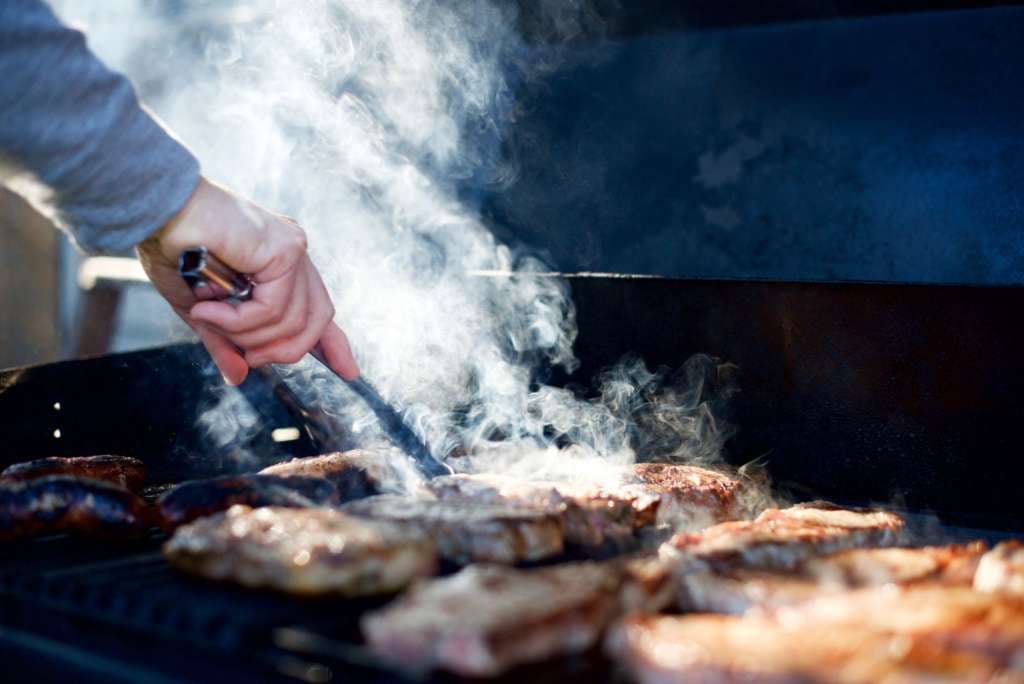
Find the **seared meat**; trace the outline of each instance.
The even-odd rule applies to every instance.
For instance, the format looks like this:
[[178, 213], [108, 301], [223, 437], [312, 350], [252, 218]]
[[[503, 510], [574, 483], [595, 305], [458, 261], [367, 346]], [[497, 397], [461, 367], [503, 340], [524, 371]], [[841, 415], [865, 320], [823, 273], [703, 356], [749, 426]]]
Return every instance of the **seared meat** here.
[[623, 613], [635, 612], [657, 612], [667, 607], [672, 601], [675, 595], [671, 565], [653, 556], [643, 556], [618, 559], [604, 562], [620, 572], [621, 582], [618, 592], [619, 607]]
[[[742, 510], [741, 497], [743, 484], [741, 480], [726, 473], [694, 466], [663, 463], [640, 463], [632, 466], [632, 476], [622, 491], [638, 497], [637, 504], [643, 522], [656, 522], [670, 524], [678, 531], [695, 531], [720, 522], [736, 519], [752, 512]], [[649, 504], [651, 497], [660, 502], [656, 507]], [[648, 520], [643, 520], [643, 514], [647, 516]]]
[[988, 682], [998, 675], [1000, 682], [1020, 682], [1021, 677], [1005, 673], [999, 661], [977, 654], [953, 651], [929, 643], [878, 632], [853, 624], [840, 629], [814, 628], [806, 624], [798, 629], [763, 618], [716, 616], [669, 616], [633, 615], [612, 628], [606, 644], [611, 656], [623, 663], [633, 679], [641, 684], [662, 684], [672, 682], [698, 682], [708, 684], [746, 682], [768, 682], [775, 684], [900, 684], [972, 681]]
[[499, 475], [462, 474], [435, 478], [426, 483], [428, 488], [439, 500], [483, 504], [497, 504], [543, 510], [558, 516], [562, 521], [566, 542], [594, 549], [609, 544], [618, 545], [633, 537], [636, 516], [631, 498], [618, 496], [594, 486], [545, 481], [528, 481]]
[[0, 473], [0, 480], [15, 481], [25, 481], [53, 475], [64, 475], [105, 481], [133, 491], [141, 491], [146, 475], [145, 467], [142, 461], [129, 457], [110, 455], [98, 455], [85, 457], [49, 457], [10, 465]]
[[823, 594], [885, 584], [908, 584], [920, 582], [932, 582], [946, 586], [970, 586], [975, 568], [986, 547], [981, 542], [964, 545], [916, 548], [851, 549], [808, 560], [791, 571], [737, 568], [716, 570], [710, 568], [685, 570], [679, 573], [679, 607], [686, 611], [741, 614], [752, 607], [773, 608], [796, 604], [813, 599]]
[[974, 588], [980, 591], [993, 592], [1005, 592], [1018, 595], [1024, 595], [1024, 544], [1017, 540], [1009, 540], [998, 544], [994, 549], [982, 557], [974, 577]]
[[273, 506], [302, 508], [320, 505], [330, 505], [338, 503], [337, 491], [333, 484], [323, 478], [295, 476], [285, 477], [262, 474], [226, 476], [209, 479], [185, 482], [164, 493], [156, 502], [161, 525], [166, 529], [171, 529], [201, 517], [226, 510], [237, 503], [252, 507]]
[[770, 567], [792, 569], [812, 557], [850, 548], [899, 545], [905, 535], [905, 524], [897, 514], [881, 511], [852, 511], [819, 502], [799, 505], [784, 509], [768, 509], [755, 519], [722, 523], [697, 533], [678, 533], [661, 546], [662, 556], [680, 561], [684, 569], [728, 569], [737, 567], [754, 568]]
[[742, 510], [740, 503], [741, 480], [723, 473], [693, 466], [655, 463], [634, 465], [624, 485], [609, 487], [588, 483], [522, 480], [500, 475], [480, 474], [463, 474], [437, 478], [428, 483], [429, 490], [441, 499], [518, 505], [555, 512], [562, 518], [567, 542], [586, 547], [600, 547], [608, 542], [619, 543], [630, 538], [636, 529], [656, 522], [672, 524], [677, 529], [696, 530], [721, 521], [734, 519]]
[[495, 675], [514, 665], [585, 650], [597, 640], [610, 621], [627, 609], [658, 609], [664, 596], [658, 596], [666, 574], [648, 560], [625, 563], [573, 563], [525, 571], [495, 565], [473, 565], [450, 577], [417, 583], [391, 605], [363, 617], [362, 628], [369, 645], [379, 655], [401, 665], [418, 668], [441, 668], [467, 676]]
[[560, 553], [563, 549], [562, 527], [557, 515], [544, 511], [512, 506], [478, 504], [391, 495], [379, 495], [347, 504], [341, 509], [351, 515], [400, 523], [404, 526], [421, 530], [435, 542], [442, 557], [455, 563], [464, 564], [476, 561], [511, 563], [528, 560], [538, 560]]
[[177, 529], [163, 548], [164, 556], [179, 569], [211, 579], [233, 581], [249, 587], [269, 588], [295, 594], [357, 596], [392, 592], [400, 589], [415, 578], [433, 574], [438, 560], [433, 544], [422, 535], [396, 525], [357, 519], [331, 509], [319, 508], [298, 509], [292, 508], [234, 506], [226, 512], [201, 519]]
[[384, 455], [361, 450], [345, 451], [304, 458], [296, 458], [264, 468], [259, 473], [283, 477], [318, 477], [326, 479], [336, 487], [340, 501], [346, 502], [382, 493], [382, 482], [390, 475], [390, 468]]
[[149, 526], [147, 506], [141, 498], [125, 489], [109, 483], [91, 479], [57, 475], [20, 482], [0, 483], [0, 540], [6, 540], [65, 532], [91, 534], [114, 537], [131, 537], [141, 535]]
[[905, 587], [891, 586], [863, 589], [823, 596], [795, 607], [779, 609], [776, 613], [778, 620], [797, 629], [840, 632], [850, 627], [860, 627], [888, 634], [895, 634], [940, 648], [959, 650], [976, 653], [1019, 668], [1024, 661], [1024, 598], [1011, 595], [986, 593], [963, 587], [947, 587], [925, 584]]

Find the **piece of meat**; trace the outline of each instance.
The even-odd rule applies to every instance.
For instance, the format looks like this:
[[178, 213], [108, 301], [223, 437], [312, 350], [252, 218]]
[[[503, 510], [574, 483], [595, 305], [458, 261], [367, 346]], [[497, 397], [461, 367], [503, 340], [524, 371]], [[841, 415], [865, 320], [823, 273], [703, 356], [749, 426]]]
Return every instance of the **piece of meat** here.
[[340, 501], [346, 502], [382, 493], [384, 483], [388, 481], [396, 481], [399, 477], [384, 454], [362, 450], [352, 450], [302, 458], [296, 458], [264, 468], [259, 473], [282, 477], [318, 477], [326, 479], [336, 487]]
[[721, 570], [710, 568], [688, 570], [678, 573], [678, 607], [683, 611], [741, 614], [754, 607], [770, 609], [797, 604], [814, 599], [824, 594], [877, 585], [931, 582], [948, 586], [970, 586], [975, 568], [986, 548], [982, 542], [972, 544], [915, 548], [850, 549], [810, 559], [791, 570], [733, 568]]
[[273, 506], [302, 508], [325, 505], [334, 505], [339, 502], [336, 487], [327, 480], [317, 477], [291, 476], [287, 477], [263, 474], [223, 476], [210, 479], [185, 482], [162, 494], [156, 503], [160, 524], [165, 529], [170, 530], [201, 517], [224, 511], [237, 504], [253, 507]]
[[[744, 509], [742, 498], [743, 484], [741, 479], [727, 473], [689, 465], [662, 463], [639, 463], [632, 466], [631, 473], [621, 493], [634, 495], [641, 522], [668, 524], [678, 531], [695, 531], [717, 523], [736, 519], [753, 513]], [[659, 501], [656, 507], [649, 504], [651, 497]]]
[[142, 489], [146, 475], [145, 467], [142, 461], [130, 457], [111, 455], [98, 455], [83, 457], [51, 457], [13, 464], [4, 469], [0, 474], [0, 481], [26, 481], [54, 475], [63, 475], [104, 481], [137, 492]]
[[595, 483], [580, 486], [602, 490], [605, 496], [629, 500], [633, 507], [634, 528], [640, 528], [659, 523], [669, 524], [679, 529], [696, 530], [721, 521], [747, 517], [756, 513], [751, 507], [754, 497], [748, 496], [752, 480], [718, 470], [671, 463], [643, 463], [620, 468], [611, 466], [601, 459], [568, 449], [559, 452], [551, 449], [538, 451], [528, 445], [506, 442], [475, 449], [472, 453], [448, 456], [447, 462], [458, 472], [477, 475], [499, 473], [525, 479], [539, 480], [538, 471], [546, 474], [545, 479], [551, 482], [576, 481], [581, 473], [594, 473]]
[[545, 481], [530, 481], [499, 475], [473, 474], [460, 474], [434, 478], [425, 485], [438, 500], [456, 502], [511, 506], [543, 510], [561, 518], [566, 542], [588, 548], [623, 545], [632, 539], [635, 525], [635, 513], [631, 498], [617, 496], [594, 485]]
[[987, 550], [987, 545], [979, 540], [971, 543], [939, 546], [913, 547], [896, 547], [865, 549], [849, 549], [809, 560], [802, 565], [801, 573], [821, 583], [847, 587], [863, 587], [887, 584], [907, 584], [925, 581], [938, 583], [947, 586], [970, 586], [979, 562]]
[[856, 511], [839, 508], [825, 503], [818, 502], [811, 504], [802, 504], [785, 509], [768, 509], [753, 520], [725, 522], [696, 533], [678, 533], [661, 546], [662, 557], [679, 562], [682, 570], [723, 570], [740, 567], [749, 568], [794, 568], [811, 558], [843, 549], [890, 546], [897, 545], [905, 540], [905, 523], [897, 514], [883, 511]]
[[980, 592], [967, 587], [950, 587], [923, 584], [904, 587], [889, 585], [821, 596], [794, 607], [777, 609], [774, 613], [778, 621], [796, 629], [819, 631], [841, 631], [853, 626], [887, 634], [897, 635], [936, 647], [974, 653], [1016, 667], [1024, 666], [1024, 598], [1012, 595]]
[[671, 565], [654, 556], [634, 556], [605, 562], [621, 572], [621, 582], [618, 592], [619, 607], [622, 613], [639, 612], [657, 612], [669, 606], [675, 597], [674, 579]]
[[989, 552], [982, 557], [978, 565], [973, 583], [976, 590], [988, 592], [1005, 592], [1017, 595], [1024, 595], [1024, 545], [1018, 540], [1008, 540], [998, 544]]
[[593, 645], [610, 622], [627, 609], [659, 609], [659, 593], [667, 575], [655, 561], [632, 561], [628, 562], [583, 562], [526, 570], [484, 564], [469, 566], [453, 576], [420, 582], [388, 606], [364, 616], [361, 625], [370, 647], [381, 657], [410, 668], [444, 669], [466, 676], [494, 676], [517, 664], [542, 660], [555, 655], [582, 652]]
[[249, 587], [267, 588], [300, 595], [327, 595], [360, 596], [397, 591], [416, 578], [434, 574], [437, 564], [436, 550], [430, 540], [415, 531], [386, 523], [357, 519], [332, 509], [233, 506], [226, 512], [203, 518], [177, 529], [163, 547], [163, 553], [170, 563], [181, 570], [210, 579], [235, 582]]
[[25, 481], [0, 483], [0, 541], [59, 533], [79, 533], [118, 538], [131, 538], [143, 534], [150, 525], [147, 505], [140, 497], [124, 488], [99, 480], [59, 475]]
[[613, 627], [605, 645], [612, 657], [624, 665], [632, 680], [641, 684], [696, 683], [705, 684], [753, 682], [776, 684], [935, 684], [942, 682], [1022, 682], [1020, 675], [1006, 672], [999, 662], [979, 654], [944, 649], [933, 644], [876, 632], [854, 624], [838, 629], [792, 628], [765, 618], [718, 616], [672, 616], [632, 615]]
[[394, 495], [379, 495], [346, 504], [341, 510], [356, 516], [393, 522], [422, 531], [434, 541], [443, 559], [460, 564], [480, 561], [502, 563], [538, 560], [561, 553], [563, 549], [563, 535], [561, 523], [557, 515], [543, 510], [504, 505], [491, 505]]

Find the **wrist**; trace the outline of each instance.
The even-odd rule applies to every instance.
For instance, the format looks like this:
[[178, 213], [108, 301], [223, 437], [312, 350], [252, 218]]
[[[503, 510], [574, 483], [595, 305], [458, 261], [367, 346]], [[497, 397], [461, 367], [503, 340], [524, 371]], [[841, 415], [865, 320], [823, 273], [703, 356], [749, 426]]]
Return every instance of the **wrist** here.
[[203, 211], [202, 207], [207, 204], [209, 196], [215, 191], [215, 185], [201, 176], [196, 187], [177, 213], [139, 247], [148, 251], [157, 251], [167, 258], [174, 260], [182, 249], [199, 245], [200, 236], [196, 233], [195, 227], [202, 224], [199, 216]]

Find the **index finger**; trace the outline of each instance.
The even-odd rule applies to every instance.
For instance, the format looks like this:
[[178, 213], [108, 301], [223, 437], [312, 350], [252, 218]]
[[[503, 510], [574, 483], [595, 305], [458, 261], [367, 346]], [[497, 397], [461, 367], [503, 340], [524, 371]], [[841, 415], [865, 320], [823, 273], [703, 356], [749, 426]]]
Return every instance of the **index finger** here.
[[360, 375], [360, 371], [354, 357], [347, 336], [333, 321], [327, 325], [320, 339], [320, 344], [329, 366], [346, 380], [350, 381], [357, 379]]

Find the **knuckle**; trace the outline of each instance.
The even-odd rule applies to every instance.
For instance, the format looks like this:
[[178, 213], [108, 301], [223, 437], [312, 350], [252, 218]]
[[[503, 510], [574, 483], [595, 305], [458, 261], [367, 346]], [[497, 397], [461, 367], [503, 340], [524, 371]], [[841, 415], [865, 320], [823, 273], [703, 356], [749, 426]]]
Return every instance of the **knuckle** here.
[[300, 255], [304, 255], [308, 248], [308, 237], [305, 231], [298, 224], [288, 224], [288, 247], [294, 253]]

